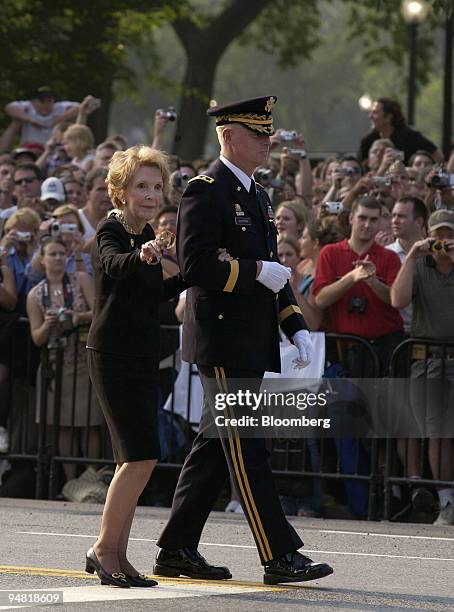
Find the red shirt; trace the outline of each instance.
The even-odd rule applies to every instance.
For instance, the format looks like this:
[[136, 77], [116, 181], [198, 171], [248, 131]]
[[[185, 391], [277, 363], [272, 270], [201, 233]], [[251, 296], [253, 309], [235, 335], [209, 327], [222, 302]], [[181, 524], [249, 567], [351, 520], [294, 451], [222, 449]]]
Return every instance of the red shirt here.
[[[357, 335], [370, 340], [403, 329], [403, 323], [398, 310], [382, 301], [365, 282], [360, 281], [352, 287], [341, 297], [339, 301], [330, 306], [330, 311], [332, 331]], [[353, 262], [365, 258], [368, 254], [370, 260], [376, 265], [376, 277], [388, 286], [392, 285], [398, 273], [400, 266], [399, 256], [374, 242], [368, 252], [359, 255], [350, 248], [347, 239], [342, 242], [328, 245], [321, 250], [318, 260], [313, 287], [313, 295], [316, 296], [322, 288], [332, 284], [354, 268]], [[348, 312], [352, 298], [366, 298], [367, 302], [365, 313], [360, 313], [356, 310]]]

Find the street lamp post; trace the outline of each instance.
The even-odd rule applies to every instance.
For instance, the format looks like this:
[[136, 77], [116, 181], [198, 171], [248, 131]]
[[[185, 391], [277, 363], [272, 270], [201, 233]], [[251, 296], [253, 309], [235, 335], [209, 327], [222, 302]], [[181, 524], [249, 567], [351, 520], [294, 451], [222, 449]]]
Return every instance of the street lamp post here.
[[452, 81], [453, 79], [453, 59], [454, 25], [454, 10], [453, 8], [446, 21], [445, 32], [445, 50], [444, 73], [443, 111], [442, 140], [442, 147], [445, 158], [449, 159], [451, 151], [452, 119], [453, 87]]
[[410, 125], [414, 123], [415, 107], [416, 77], [417, 42], [418, 28], [419, 24], [426, 18], [429, 8], [429, 6], [426, 0], [403, 0], [401, 4], [401, 12], [403, 17], [408, 24], [409, 28], [409, 66], [408, 89], [407, 116], [407, 120]]

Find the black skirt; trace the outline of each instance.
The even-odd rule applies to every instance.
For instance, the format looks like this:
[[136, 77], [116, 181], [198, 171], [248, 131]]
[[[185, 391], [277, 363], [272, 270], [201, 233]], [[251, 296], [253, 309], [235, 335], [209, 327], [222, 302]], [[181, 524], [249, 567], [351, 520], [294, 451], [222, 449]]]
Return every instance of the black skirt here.
[[93, 387], [105, 417], [110, 432], [114, 457], [117, 463], [159, 459], [160, 451], [157, 416], [159, 397], [158, 374], [158, 362], [157, 357], [148, 358], [109, 354], [88, 349], [88, 368]]

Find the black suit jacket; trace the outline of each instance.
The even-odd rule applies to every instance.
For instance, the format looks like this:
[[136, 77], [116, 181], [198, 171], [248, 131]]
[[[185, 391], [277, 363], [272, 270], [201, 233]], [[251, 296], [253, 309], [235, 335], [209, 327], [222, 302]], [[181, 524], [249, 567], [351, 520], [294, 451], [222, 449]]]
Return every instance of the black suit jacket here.
[[[178, 215], [177, 250], [181, 273], [186, 283], [191, 286], [187, 294], [183, 331], [182, 359], [198, 364], [251, 370], [280, 372], [279, 323], [289, 337], [306, 326], [289, 284], [277, 295], [256, 280], [256, 260], [277, 261], [277, 233], [270, 201], [264, 189], [257, 183], [257, 197], [250, 196], [236, 176], [218, 159], [206, 173], [191, 180], [183, 196]], [[223, 246], [234, 259], [230, 262], [219, 262], [217, 250]]]
[[95, 285], [95, 299], [93, 316], [86, 347], [102, 352], [124, 355], [154, 357], [159, 361], [159, 318], [158, 307], [160, 302], [168, 300], [183, 290], [186, 286], [179, 275], [163, 280], [161, 265], [150, 266], [140, 260], [140, 246], [155, 237], [152, 227], [147, 224], [140, 236], [131, 236], [113, 215], [99, 226], [93, 246], [92, 254]]

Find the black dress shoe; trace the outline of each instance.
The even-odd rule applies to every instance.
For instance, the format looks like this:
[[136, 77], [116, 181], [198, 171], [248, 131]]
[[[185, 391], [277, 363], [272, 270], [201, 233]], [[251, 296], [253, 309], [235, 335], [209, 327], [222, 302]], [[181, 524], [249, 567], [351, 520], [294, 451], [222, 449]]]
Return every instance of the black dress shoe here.
[[92, 574], [97, 573], [102, 585], [108, 585], [123, 588], [129, 588], [130, 585], [126, 578], [125, 574], [120, 572], [115, 572], [110, 574], [105, 571], [101, 565], [92, 547], [86, 552], [86, 561], [85, 572]]
[[198, 551], [194, 548], [184, 548], [174, 551], [162, 549], [158, 552], [156, 559], [156, 563], [154, 567], [154, 574], [163, 576], [176, 577], [183, 575], [191, 578], [202, 579], [220, 580], [233, 578], [227, 567], [217, 566], [210, 565]]
[[296, 551], [272, 560], [265, 565], [264, 584], [271, 585], [281, 583], [307, 581], [321, 578], [329, 575], [333, 573], [333, 569], [327, 563], [318, 563], [314, 562], [309, 558]]
[[125, 574], [126, 579], [131, 587], [153, 587], [158, 585], [158, 582], [152, 579], [147, 578], [144, 574], [140, 574], [133, 576]]

